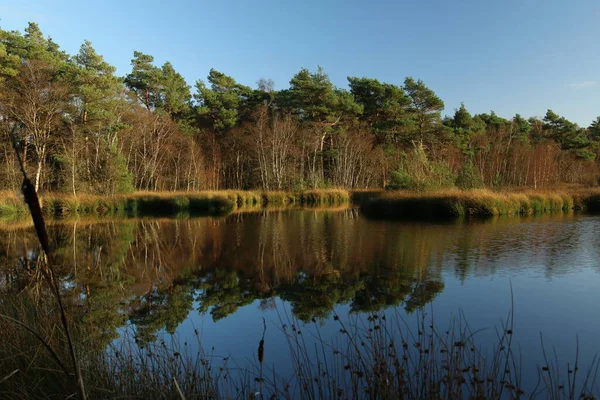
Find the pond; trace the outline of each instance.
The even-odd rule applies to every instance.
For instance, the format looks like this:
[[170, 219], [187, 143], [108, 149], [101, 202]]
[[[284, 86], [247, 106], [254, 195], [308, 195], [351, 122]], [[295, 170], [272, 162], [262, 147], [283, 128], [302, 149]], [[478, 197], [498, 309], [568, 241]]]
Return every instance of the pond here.
[[[479, 347], [491, 349], [509, 328], [515, 354], [520, 363], [523, 390], [534, 390], [539, 372], [553, 362], [565, 367], [575, 360], [577, 347], [582, 368], [590, 364], [598, 350], [600, 283], [600, 217], [574, 214], [448, 222], [442, 223], [368, 220], [352, 207], [332, 210], [268, 210], [233, 214], [223, 218], [80, 221], [50, 224], [49, 231], [64, 290], [73, 301], [79, 323], [93, 325], [89, 335], [103, 347], [135, 337], [138, 346], [162, 340], [184, 342], [187, 353], [196, 354], [201, 347], [210, 361], [254, 378], [261, 366], [256, 350], [264, 334], [264, 375], [288, 378], [298, 374], [298, 330], [304, 351], [326, 360], [325, 350], [338, 351], [341, 338], [382, 328], [372, 319], [387, 316], [388, 340], [401, 331], [405, 337], [415, 337], [422, 327], [434, 325], [438, 332], [467, 327]], [[5, 288], [24, 288], [39, 251], [32, 227], [6, 227], [0, 231], [0, 253], [5, 266], [0, 282]], [[544, 360], [543, 347], [550, 360]]]

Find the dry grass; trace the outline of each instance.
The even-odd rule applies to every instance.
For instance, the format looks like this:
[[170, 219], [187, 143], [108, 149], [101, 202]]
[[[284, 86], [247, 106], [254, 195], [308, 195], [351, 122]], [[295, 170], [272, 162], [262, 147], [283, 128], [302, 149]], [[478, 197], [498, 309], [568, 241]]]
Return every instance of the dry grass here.
[[27, 218], [29, 217], [29, 211], [21, 196], [18, 196], [15, 192], [7, 191], [0, 191], [0, 220], [15, 220]]
[[[349, 203], [360, 204], [363, 212], [368, 216], [382, 218], [447, 218], [471, 216], [527, 215], [575, 210], [590, 212], [600, 212], [600, 189], [564, 186], [545, 190], [534, 190], [522, 188], [515, 188], [498, 192], [484, 189], [472, 190], [462, 190], [454, 189], [434, 191], [349, 191], [340, 189], [314, 190], [299, 192], [271, 191], [238, 191], [234, 190], [191, 192], [138, 192], [126, 195], [102, 196], [83, 194], [76, 196], [57, 193], [47, 193], [41, 196], [44, 214], [51, 219], [62, 219], [74, 216], [109, 217], [178, 217], [210, 215], [215, 216], [226, 215], [237, 210], [261, 210], [266, 207], [313, 206], [337, 206]], [[0, 192], [0, 219], [6, 221], [19, 221], [28, 216], [27, 207], [14, 192]]]
[[580, 210], [590, 212], [600, 211], [600, 189], [578, 189], [564, 189], [549, 191], [541, 191], [526, 190], [497, 192], [485, 189], [471, 190], [446, 190], [426, 192], [400, 191], [387, 192], [367, 198], [361, 205], [361, 209], [367, 216], [383, 218], [447, 218], [469, 216], [525, 215]]
[[[226, 215], [235, 210], [258, 209], [268, 206], [320, 206], [327, 205], [336, 206], [350, 202], [350, 192], [339, 189], [313, 190], [301, 192], [266, 191], [238, 191], [234, 190], [191, 192], [137, 192], [132, 194], [108, 196], [101, 196], [86, 194], [73, 195], [57, 193], [46, 193], [40, 196], [44, 214], [48, 218], [62, 219], [72, 216], [113, 216], [117, 217], [174, 216]], [[27, 206], [12, 192], [0, 192], [0, 219], [17, 221], [28, 217]]]

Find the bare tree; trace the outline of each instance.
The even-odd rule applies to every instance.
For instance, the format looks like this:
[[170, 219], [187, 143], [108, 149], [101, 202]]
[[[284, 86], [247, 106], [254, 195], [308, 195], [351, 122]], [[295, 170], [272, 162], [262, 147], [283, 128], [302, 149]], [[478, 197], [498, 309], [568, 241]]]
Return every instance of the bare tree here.
[[18, 74], [12, 79], [6, 81], [0, 103], [2, 114], [19, 123], [23, 126], [23, 158], [26, 165], [28, 161], [28, 151], [30, 146], [35, 153], [36, 168], [35, 173], [35, 189], [40, 190], [42, 174], [50, 148], [57, 141], [62, 125], [62, 117], [67, 113], [69, 93], [67, 85], [55, 79], [56, 73], [55, 68], [41, 61], [26, 61], [21, 66]]
[[254, 145], [262, 187], [266, 190], [280, 190], [285, 188], [292, 174], [295, 163], [293, 156], [296, 152], [296, 142], [300, 129], [298, 122], [289, 114], [270, 116], [268, 106], [264, 105], [258, 110], [256, 122], [252, 129], [255, 137]]

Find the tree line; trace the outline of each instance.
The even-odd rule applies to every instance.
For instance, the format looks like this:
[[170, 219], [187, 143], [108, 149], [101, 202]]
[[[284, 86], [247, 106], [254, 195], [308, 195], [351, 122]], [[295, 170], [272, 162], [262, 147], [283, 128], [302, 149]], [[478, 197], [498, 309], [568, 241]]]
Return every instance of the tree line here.
[[320, 66], [315, 72], [303, 68], [291, 78], [288, 89], [275, 90], [273, 81], [261, 78], [254, 89], [239, 83], [232, 77], [211, 68], [206, 80], [198, 80], [192, 89], [169, 61], [158, 67], [151, 55], [134, 51], [130, 72], [123, 77], [97, 53], [90, 42], [84, 42], [76, 55], [68, 55], [33, 22], [23, 32], [0, 30], [0, 187], [16, 190], [20, 181], [19, 168], [13, 147], [17, 149], [38, 190], [108, 194], [138, 190], [177, 191], [232, 189], [296, 190], [321, 187], [419, 189], [455, 187], [459, 188], [523, 186], [546, 187], [562, 183], [596, 184], [599, 176], [600, 116], [585, 129], [550, 110], [541, 118], [525, 118], [518, 114], [506, 120], [493, 112], [473, 115], [463, 105], [451, 116], [441, 117], [445, 104], [423, 81], [407, 77], [401, 86], [363, 77], [348, 77], [348, 88], [337, 88]]

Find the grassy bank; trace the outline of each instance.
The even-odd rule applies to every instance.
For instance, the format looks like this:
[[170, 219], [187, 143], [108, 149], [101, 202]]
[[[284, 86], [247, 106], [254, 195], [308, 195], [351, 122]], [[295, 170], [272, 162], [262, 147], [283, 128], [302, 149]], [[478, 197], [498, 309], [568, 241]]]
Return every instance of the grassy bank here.
[[[171, 192], [138, 192], [126, 195], [104, 196], [81, 194], [76, 196], [57, 193], [47, 193], [40, 196], [44, 213], [48, 219], [60, 219], [70, 217], [111, 217], [128, 218], [136, 217], [215, 216], [226, 215], [234, 211], [259, 210], [268, 207], [309, 206], [338, 206], [350, 203], [360, 205], [362, 214], [374, 218], [437, 219], [476, 216], [528, 215], [576, 210], [593, 213], [600, 212], [600, 189], [567, 189], [547, 191], [511, 191], [497, 192], [489, 190], [454, 190], [418, 192], [410, 191], [350, 191], [339, 189], [313, 190], [298, 192], [274, 191], [235, 191]], [[0, 192], [0, 220], [18, 221], [29, 216], [26, 204], [13, 192]]]
[[[350, 199], [350, 191], [331, 189], [329, 190], [312, 190], [300, 192], [266, 191], [215, 191], [193, 192], [139, 192], [125, 195], [101, 196], [82, 194], [77, 196], [62, 194], [47, 193], [40, 196], [43, 210], [46, 217], [59, 219], [71, 216], [107, 216], [130, 217], [159, 216], [195, 216], [208, 215], [215, 216], [224, 215], [239, 209], [289, 205], [307, 206], [338, 205], [348, 203]], [[13, 192], [0, 192], [0, 220], [16, 220], [29, 216], [26, 204]]]
[[577, 189], [575, 190], [500, 192], [496, 192], [488, 190], [455, 190], [424, 192], [398, 191], [387, 192], [372, 196], [364, 200], [361, 204], [361, 211], [366, 215], [373, 218], [416, 219], [438, 219], [471, 216], [482, 216], [527, 215], [577, 210], [587, 212], [600, 212], [600, 189]]

